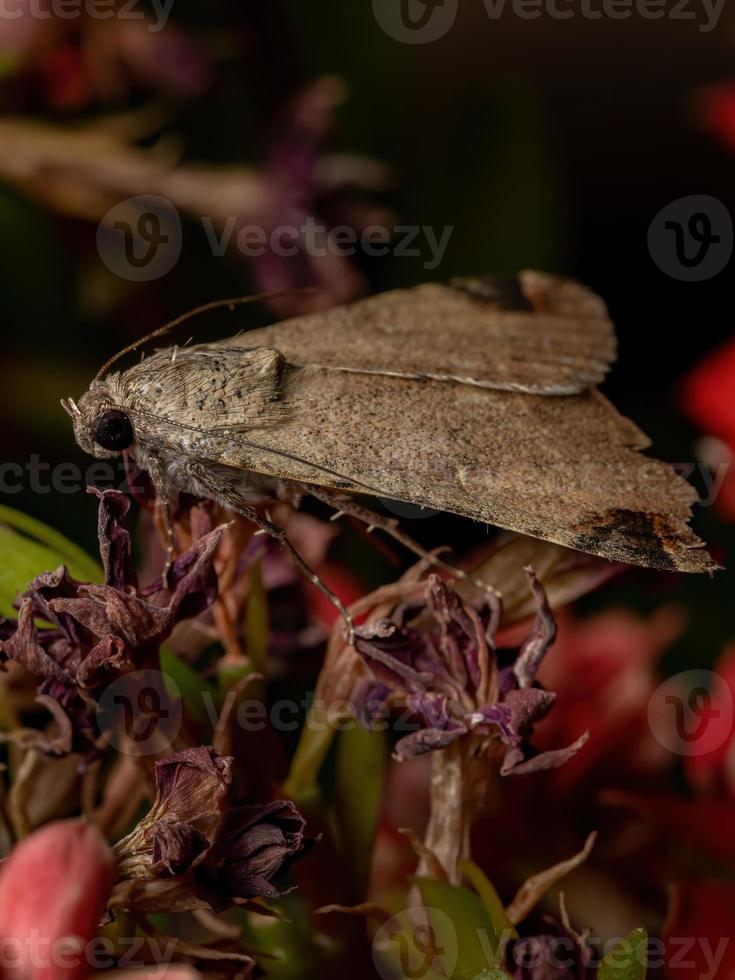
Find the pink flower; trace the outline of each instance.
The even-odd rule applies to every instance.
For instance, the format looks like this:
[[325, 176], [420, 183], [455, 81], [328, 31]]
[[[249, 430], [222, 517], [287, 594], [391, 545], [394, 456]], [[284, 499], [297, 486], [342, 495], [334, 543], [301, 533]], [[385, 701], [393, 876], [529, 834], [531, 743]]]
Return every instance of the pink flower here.
[[[100, 950], [88, 945], [96, 935], [114, 879], [113, 855], [108, 843], [96, 827], [80, 819], [53, 822], [33, 833], [14, 848], [0, 869], [0, 977], [4, 980], [80, 980], [91, 972]], [[198, 980], [199, 973], [181, 964], [166, 967], [96, 974], [98, 980], [146, 980], [154, 977], [158, 980]]]
[[52, 823], [37, 831], [16, 846], [2, 866], [0, 874], [0, 938], [3, 948], [3, 973], [6, 980], [75, 980], [90, 972], [84, 954], [84, 946], [95, 932], [113, 883], [114, 867], [112, 852], [98, 829], [82, 820], [67, 820]]

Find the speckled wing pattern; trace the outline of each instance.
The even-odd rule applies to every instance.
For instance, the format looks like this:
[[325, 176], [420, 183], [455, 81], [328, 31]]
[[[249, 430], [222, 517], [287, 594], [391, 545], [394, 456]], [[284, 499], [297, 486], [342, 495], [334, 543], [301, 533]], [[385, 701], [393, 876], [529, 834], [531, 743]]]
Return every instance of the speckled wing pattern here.
[[704, 546], [687, 525], [696, 493], [669, 465], [642, 455], [649, 439], [594, 389], [615, 357], [614, 333], [602, 301], [581, 286], [536, 273], [525, 273], [508, 284], [495, 279], [469, 280], [385, 294], [319, 315], [306, 316], [208, 346], [207, 351], [226, 350], [230, 367], [229, 388], [241, 388], [248, 378], [237, 374], [237, 349], [265, 348], [282, 356], [277, 398], [280, 414], [259, 424], [246, 412], [238, 428], [236, 405], [228, 404], [221, 424], [200, 441], [199, 454], [211, 464], [437, 508], [614, 560], [656, 568], [696, 572], [715, 568]]

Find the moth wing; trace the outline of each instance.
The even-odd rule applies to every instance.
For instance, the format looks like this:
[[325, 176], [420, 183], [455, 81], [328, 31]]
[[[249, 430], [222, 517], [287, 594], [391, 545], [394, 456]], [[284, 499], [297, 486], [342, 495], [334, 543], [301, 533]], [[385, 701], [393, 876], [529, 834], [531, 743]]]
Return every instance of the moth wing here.
[[210, 432], [231, 427], [245, 429], [279, 424], [284, 420], [285, 408], [279, 396], [285, 363], [279, 351], [261, 347], [251, 350], [219, 344], [167, 349], [157, 352], [108, 382], [119, 389], [119, 403], [132, 408], [142, 421], [136, 428], [144, 430], [146, 417], [163, 425], [193, 432], [201, 428]]
[[433, 284], [385, 293], [324, 312], [303, 316], [240, 335], [233, 342], [243, 347], [277, 348], [291, 365], [320, 366], [333, 371], [363, 372], [458, 382], [486, 388], [554, 395], [577, 393], [602, 381], [617, 354], [614, 329], [602, 300], [578, 283], [528, 270], [510, 281], [496, 277], [456, 280], [447, 285]]
[[283, 391], [288, 420], [275, 428], [245, 431], [218, 454], [218, 461], [228, 466], [329, 487], [390, 498], [444, 510], [614, 560], [656, 568], [695, 572], [715, 568], [703, 545], [688, 526], [695, 492], [669, 465], [641, 454], [649, 441], [633, 423], [623, 417], [595, 390], [564, 398], [551, 398], [434, 381], [414, 382], [387, 376], [377, 385], [373, 376], [338, 372], [325, 387], [323, 370], [307, 367], [291, 376]]

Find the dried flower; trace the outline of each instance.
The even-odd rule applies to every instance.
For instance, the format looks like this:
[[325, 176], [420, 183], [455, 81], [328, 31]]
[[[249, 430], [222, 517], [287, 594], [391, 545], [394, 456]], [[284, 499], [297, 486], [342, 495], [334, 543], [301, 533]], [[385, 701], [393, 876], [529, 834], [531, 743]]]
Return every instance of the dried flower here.
[[199, 855], [209, 847], [214, 837], [214, 831], [226, 808], [231, 776], [231, 759], [223, 757], [207, 746], [185, 750], [155, 763], [156, 794], [151, 809], [130, 834], [115, 845], [119, 876], [127, 878], [153, 878], [160, 874], [175, 875], [184, 873]]
[[532, 686], [542, 661], [556, 634], [556, 627], [543, 590], [532, 571], [527, 572], [537, 604], [537, 615], [534, 627], [513, 661], [500, 669], [491, 644], [501, 613], [486, 603], [479, 612], [461, 601], [449, 585], [436, 576], [429, 577], [425, 607], [418, 610], [419, 616], [429, 615], [429, 628], [418, 628], [408, 622], [409, 615], [416, 619], [417, 610], [410, 606], [399, 608], [393, 619], [380, 621], [358, 629], [356, 647], [370, 669], [376, 683], [361, 686], [356, 707], [369, 715], [387, 701], [404, 701], [425, 725], [398, 741], [394, 755], [400, 760], [444, 748], [466, 735], [500, 739], [507, 746], [501, 774], [517, 774], [558, 767], [574, 755], [586, 741], [586, 734], [566, 748], [533, 755], [527, 743], [535, 724], [547, 714], [554, 702], [555, 694]]
[[210, 908], [216, 911], [260, 897], [275, 897], [281, 894], [271, 882], [305, 851], [304, 819], [288, 800], [227, 809], [232, 760], [205, 746], [184, 751], [156, 763], [156, 795], [152, 808], [133, 831], [115, 846], [120, 881], [113, 897], [113, 907], [152, 911]]
[[245, 806], [230, 810], [225, 816], [218, 831], [214, 844], [195, 874], [197, 894], [208, 902], [215, 911], [220, 911], [232, 904], [232, 898], [247, 899], [259, 897], [277, 897], [281, 894], [272, 883], [273, 879], [283, 873], [296, 858], [303, 855], [305, 848], [304, 835], [305, 821], [290, 801], [275, 801], [268, 804]]
[[[97, 729], [96, 696], [111, 681], [128, 671], [157, 665], [159, 648], [178, 622], [198, 615], [210, 606], [217, 594], [217, 580], [213, 560], [223, 529], [217, 528], [197, 541], [173, 563], [166, 589], [160, 580], [140, 592], [131, 554], [130, 538], [122, 523], [130, 506], [127, 497], [114, 490], [101, 491], [90, 488], [99, 498], [99, 539], [106, 580], [102, 586], [74, 581], [64, 567], [37, 576], [20, 601], [17, 628], [8, 638], [0, 640], [0, 656], [18, 662], [41, 681], [38, 694], [53, 699], [68, 716], [73, 730], [73, 748], [93, 755], [99, 734]], [[49, 622], [51, 627], [36, 626], [36, 617]], [[49, 742], [42, 739], [38, 747], [47, 751]]]
[[489, 596], [476, 607], [461, 600], [450, 585], [433, 574], [425, 583], [423, 600], [403, 602], [388, 619], [379, 619], [356, 630], [356, 649], [372, 673], [372, 680], [361, 679], [352, 694], [355, 711], [369, 722], [374, 712], [389, 703], [406, 704], [423, 723], [421, 728], [399, 740], [394, 751], [398, 761], [433, 752], [429, 822], [420, 855], [419, 873], [431, 873], [432, 868], [441, 867], [451, 882], [460, 883], [460, 861], [469, 857], [470, 828], [482, 808], [491, 772], [488, 755], [492, 745], [504, 745], [503, 775], [528, 773], [560, 767], [585, 745], [587, 732], [567, 747], [538, 753], [528, 744], [535, 724], [548, 713], [556, 696], [534, 685], [537, 672], [557, 632], [544, 590], [531, 570], [526, 569], [538, 611], [531, 631], [516, 655], [498, 656], [493, 642], [502, 613], [500, 601]]

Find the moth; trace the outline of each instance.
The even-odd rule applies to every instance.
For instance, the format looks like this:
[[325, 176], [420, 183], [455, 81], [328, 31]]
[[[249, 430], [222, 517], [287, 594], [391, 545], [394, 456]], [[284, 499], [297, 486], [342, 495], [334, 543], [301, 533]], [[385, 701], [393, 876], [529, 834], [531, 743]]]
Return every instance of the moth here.
[[442, 510], [613, 560], [660, 569], [700, 572], [716, 567], [688, 524], [696, 493], [669, 465], [642, 454], [650, 440], [597, 390], [617, 355], [614, 329], [602, 299], [576, 282], [528, 270], [511, 280], [487, 277], [392, 291], [327, 311], [298, 317], [214, 343], [162, 349], [123, 371], [108, 370], [136, 344], [110, 359], [78, 402], [65, 400], [79, 446], [98, 458], [124, 452], [150, 474], [167, 515], [173, 489], [211, 499], [241, 514], [283, 542], [311, 578], [315, 579], [277, 526], [263, 514], [263, 505], [274, 499], [298, 500], [306, 492], [391, 534], [423, 554], [395, 522], [356, 502], [356, 495], [388, 498]]

